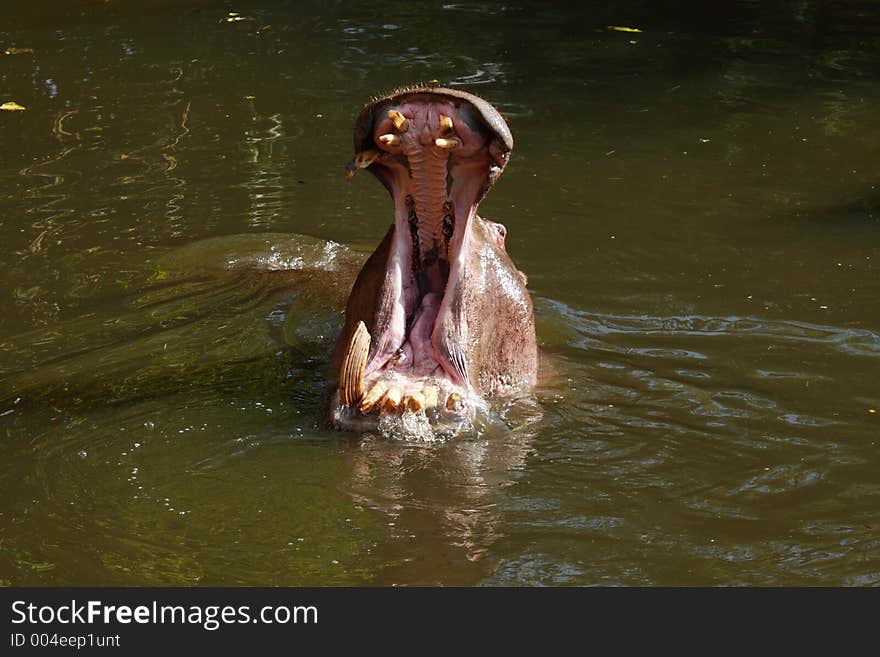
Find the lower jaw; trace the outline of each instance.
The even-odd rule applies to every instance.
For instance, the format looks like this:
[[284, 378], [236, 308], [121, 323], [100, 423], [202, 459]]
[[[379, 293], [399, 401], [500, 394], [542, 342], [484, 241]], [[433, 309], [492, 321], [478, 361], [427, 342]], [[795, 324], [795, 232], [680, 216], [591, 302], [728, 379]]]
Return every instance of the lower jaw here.
[[[470, 393], [465, 388], [454, 383], [443, 375], [418, 375], [407, 369], [397, 370], [392, 366], [365, 377], [363, 383], [364, 394], [359, 401], [346, 407], [365, 417], [383, 413], [424, 412], [436, 412], [452, 416], [462, 415], [469, 406], [473, 405]], [[439, 365], [436, 371], [440, 371]]]
[[338, 390], [334, 395], [331, 404], [331, 419], [336, 428], [360, 431], [377, 431], [387, 437], [428, 440], [454, 435], [470, 424], [481, 401], [465, 389], [443, 376], [413, 376], [406, 372], [386, 369], [364, 378], [365, 395], [357, 404], [345, 405], [341, 403]]
[[[451, 278], [466, 244], [465, 235], [470, 216], [453, 222], [454, 228], [441, 245], [434, 241], [431, 249], [424, 250], [424, 239], [416, 239], [414, 227], [405, 222], [400, 205], [396, 214], [395, 235], [389, 262], [398, 265], [402, 307], [397, 324], [388, 329], [393, 334], [402, 335], [402, 343], [394, 350], [384, 348], [364, 365], [356, 401], [350, 393], [344, 404], [338, 390], [330, 404], [333, 424], [341, 429], [372, 430], [379, 427], [381, 433], [408, 433], [400, 424], [430, 426], [434, 435], [456, 433], [472, 420], [483, 402], [449, 364], [444, 365], [432, 342], [432, 335], [440, 318]], [[373, 344], [395, 344], [397, 340], [387, 341], [380, 335], [372, 335]], [[442, 234], [442, 225], [428, 224], [427, 234]], [[381, 431], [383, 426], [392, 428], [387, 432]]]
[[449, 382], [448, 387], [451, 392], [446, 396], [456, 400], [452, 408], [447, 408], [446, 403], [441, 400], [434, 406], [419, 406], [403, 403], [396, 406], [382, 403], [365, 413], [356, 406], [345, 406], [340, 404], [338, 393], [334, 395], [331, 405], [331, 420], [336, 429], [365, 432], [378, 432], [382, 437], [418, 441], [429, 441], [451, 437], [469, 429], [476, 414], [478, 401], [467, 397], [461, 388]]

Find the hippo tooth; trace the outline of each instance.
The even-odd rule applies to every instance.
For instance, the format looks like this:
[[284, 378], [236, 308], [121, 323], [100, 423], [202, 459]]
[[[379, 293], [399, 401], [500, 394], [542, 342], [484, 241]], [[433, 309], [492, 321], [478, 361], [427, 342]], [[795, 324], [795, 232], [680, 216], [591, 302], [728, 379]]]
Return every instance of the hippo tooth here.
[[387, 116], [392, 122], [397, 130], [401, 132], [406, 132], [409, 127], [409, 121], [402, 113], [397, 110], [392, 109], [387, 112]]
[[432, 408], [438, 406], [439, 396], [439, 391], [437, 387], [429, 384], [424, 386], [422, 390], [422, 394], [424, 398], [426, 408]]
[[396, 386], [391, 386], [387, 391], [383, 400], [383, 408], [388, 411], [392, 411], [397, 409], [400, 406], [403, 394], [402, 389]]
[[405, 396], [404, 403], [405, 407], [411, 411], [416, 412], [426, 407], [426, 400], [423, 394], [418, 391], [412, 391]]
[[344, 358], [340, 372], [340, 382], [339, 387], [340, 403], [345, 406], [352, 405], [362, 398], [364, 393], [363, 386], [363, 376], [371, 341], [371, 337], [364, 323], [360, 320], [353, 334]]
[[454, 411], [460, 410], [462, 404], [460, 395], [456, 392], [452, 392], [448, 397], [445, 405], [447, 410]]
[[440, 127], [441, 131], [447, 132], [452, 130], [454, 126], [451, 117], [441, 114], [439, 118]]
[[378, 141], [387, 146], [396, 146], [400, 144], [400, 136], [393, 134], [383, 134], [378, 137]]
[[359, 409], [362, 414], [368, 414], [373, 408], [384, 396], [388, 388], [387, 382], [378, 380], [362, 399]]
[[456, 139], [452, 139], [438, 138], [434, 140], [437, 147], [449, 150], [457, 148], [459, 145], [459, 141]]

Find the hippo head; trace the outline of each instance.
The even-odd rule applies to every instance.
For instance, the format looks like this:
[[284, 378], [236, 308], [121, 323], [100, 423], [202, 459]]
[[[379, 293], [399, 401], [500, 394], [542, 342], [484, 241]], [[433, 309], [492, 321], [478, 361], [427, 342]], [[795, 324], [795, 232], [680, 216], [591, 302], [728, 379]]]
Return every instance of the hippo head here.
[[355, 157], [345, 171], [350, 180], [359, 169], [369, 169], [387, 188], [395, 205], [393, 224], [356, 279], [347, 304], [345, 325], [334, 351], [334, 366], [339, 373], [339, 387], [331, 403], [331, 420], [340, 428], [360, 429], [379, 426], [383, 433], [443, 433], [468, 421], [490, 396], [513, 394], [535, 385], [537, 354], [532, 305], [524, 274], [515, 268], [505, 249], [506, 228], [477, 215], [478, 204], [503, 171], [513, 147], [513, 138], [505, 121], [492, 105], [470, 93], [446, 88], [416, 87], [397, 91], [367, 104], [357, 118], [354, 133]]

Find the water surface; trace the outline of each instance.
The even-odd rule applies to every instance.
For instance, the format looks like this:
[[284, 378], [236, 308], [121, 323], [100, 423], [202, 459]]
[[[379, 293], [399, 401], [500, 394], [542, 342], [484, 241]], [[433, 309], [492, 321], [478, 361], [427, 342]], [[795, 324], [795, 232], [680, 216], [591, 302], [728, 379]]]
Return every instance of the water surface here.
[[[0, 102], [15, 101], [27, 109], [0, 113], [0, 301], [0, 584], [238, 585], [868, 585], [880, 583], [880, 318], [878, 186], [880, 14], [871, 2], [797, 2], [776, 10], [753, 2], [685, 3], [670, 14], [647, 2], [583, 3], [579, 10], [547, 2], [390, 4], [331, 2], [98, 1], [13, 3], [0, 24], [0, 48], [33, 49], [0, 56]], [[511, 164], [481, 210], [509, 228], [508, 250], [530, 279], [544, 361], [536, 399], [501, 408], [472, 434], [441, 443], [419, 444], [328, 430], [321, 420], [328, 388], [325, 368], [353, 270], [383, 235], [392, 214], [387, 194], [367, 175], [345, 183], [353, 118], [370, 96], [402, 84], [435, 79], [483, 95], [507, 116], [517, 143]]]

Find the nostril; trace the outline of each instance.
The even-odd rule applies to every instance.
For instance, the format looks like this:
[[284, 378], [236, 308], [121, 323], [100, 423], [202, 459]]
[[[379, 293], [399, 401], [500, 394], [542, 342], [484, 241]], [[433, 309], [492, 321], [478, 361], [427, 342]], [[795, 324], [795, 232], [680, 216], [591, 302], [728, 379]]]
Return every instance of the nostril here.
[[502, 224], [492, 221], [486, 220], [487, 223], [491, 230], [495, 231], [496, 238], [496, 242], [499, 248], [506, 251], [505, 242], [507, 231], [506, 227]]

